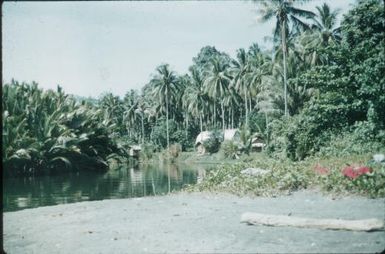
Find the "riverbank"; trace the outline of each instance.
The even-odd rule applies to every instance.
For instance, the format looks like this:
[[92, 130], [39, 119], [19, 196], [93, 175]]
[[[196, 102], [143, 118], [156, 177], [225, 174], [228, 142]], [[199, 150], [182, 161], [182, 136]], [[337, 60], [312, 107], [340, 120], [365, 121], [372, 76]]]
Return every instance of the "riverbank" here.
[[264, 153], [252, 153], [248, 155], [243, 154], [238, 160], [220, 160], [220, 155], [208, 155], [201, 158], [200, 163], [204, 160], [218, 162], [215, 166], [211, 167], [205, 175], [204, 180], [195, 185], [187, 187], [188, 190], [197, 191], [225, 192], [242, 196], [246, 195], [250, 196], [274, 196], [299, 190], [315, 188], [320, 189], [325, 193], [331, 193], [344, 196], [354, 194], [372, 198], [385, 198], [385, 162], [375, 161], [372, 153], [347, 155], [338, 157], [334, 156], [324, 157], [309, 157], [302, 161], [292, 161], [288, 159], [273, 158]]
[[322, 195], [316, 191], [297, 191], [291, 195], [273, 198], [257, 197], [239, 197], [228, 194], [201, 193], [197, 192], [191, 193], [182, 192], [165, 196], [127, 199], [95, 201], [22, 210], [22, 211], [4, 213], [4, 247], [7, 253], [167, 253], [356, 253], [379, 252], [385, 249], [385, 231], [361, 232], [339, 231], [285, 227], [248, 226], [239, 222], [242, 212], [253, 212], [321, 218], [357, 219], [372, 218], [384, 219], [385, 199], [371, 199], [354, 196], [338, 198]]

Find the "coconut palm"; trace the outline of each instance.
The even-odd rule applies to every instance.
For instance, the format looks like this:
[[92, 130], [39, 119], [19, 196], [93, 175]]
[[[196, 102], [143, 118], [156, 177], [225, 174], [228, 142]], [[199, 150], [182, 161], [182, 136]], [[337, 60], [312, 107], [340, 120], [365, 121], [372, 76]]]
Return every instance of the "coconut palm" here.
[[108, 121], [111, 121], [115, 126], [114, 131], [114, 135], [117, 137], [122, 136], [125, 131], [125, 127], [123, 123], [123, 114], [124, 110], [125, 110], [123, 101], [117, 96], [115, 96], [111, 93], [105, 93], [99, 100], [98, 107], [102, 109], [104, 113], [104, 119]]
[[291, 29], [297, 32], [303, 29], [307, 29], [310, 27], [298, 17], [312, 18], [316, 15], [313, 12], [304, 10], [294, 7], [293, 1], [285, 0], [270, 0], [268, 1], [258, 1], [262, 8], [258, 11], [261, 15], [260, 19], [263, 23], [271, 19], [275, 16], [276, 20], [276, 24], [274, 32], [274, 38], [276, 42], [280, 41], [282, 45], [283, 53], [283, 72], [285, 109], [284, 112], [286, 117], [288, 115], [287, 100], [287, 75], [286, 70], [287, 40], [287, 36], [289, 33], [289, 26], [291, 23]]
[[244, 99], [245, 113], [245, 117], [246, 125], [248, 125], [248, 105], [247, 107], [248, 97], [247, 97], [249, 90], [248, 83], [245, 79], [246, 74], [249, 70], [248, 56], [245, 50], [243, 49], [238, 49], [237, 52], [236, 59], [231, 62], [232, 65], [230, 70], [233, 77], [232, 82], [232, 86], [236, 88], [239, 93], [239, 94], [243, 94]]
[[208, 94], [214, 101], [214, 105], [213, 103], [214, 109], [213, 113], [214, 115], [214, 123], [216, 126], [216, 100], [220, 100], [221, 105], [222, 117], [222, 124], [223, 130], [225, 127], [224, 120], [224, 104], [223, 97], [228, 91], [231, 80], [231, 77], [228, 72], [229, 64], [217, 57], [213, 57], [215, 58], [210, 59], [210, 63], [207, 68], [205, 73], [205, 77], [204, 84], [205, 90]]
[[248, 54], [248, 72], [246, 73], [244, 78], [248, 84], [250, 97], [249, 96], [250, 103], [249, 101], [250, 113], [252, 109], [252, 102], [251, 97], [255, 98], [261, 90], [263, 85], [263, 81], [264, 77], [271, 74], [271, 70], [272, 62], [270, 58], [265, 54], [261, 52], [258, 46], [255, 44], [250, 47]]
[[318, 52], [317, 52], [319, 48], [323, 48], [329, 45], [337, 44], [341, 41], [341, 37], [340, 28], [337, 24], [337, 17], [339, 13], [339, 9], [333, 10], [333, 12], [325, 2], [322, 6], [316, 6], [317, 12], [316, 17], [313, 19], [314, 23], [311, 27], [311, 30], [308, 31], [302, 36], [301, 41], [304, 45], [309, 54], [310, 58], [310, 63], [314, 65], [315, 64], [326, 61], [324, 59], [320, 59]]
[[191, 68], [190, 71], [191, 71], [190, 84], [186, 89], [183, 96], [183, 101], [188, 112], [193, 116], [199, 119], [199, 124], [201, 133], [203, 130], [203, 120], [204, 112], [206, 111], [207, 103], [209, 100], [209, 96], [205, 93], [203, 85], [203, 80], [201, 75], [197, 68]]
[[339, 26], [337, 27], [336, 25], [337, 21], [337, 17], [339, 13], [339, 9], [334, 10], [332, 11], [328, 5], [329, 4], [324, 3], [322, 6], [317, 6], [316, 8], [317, 10], [317, 14], [315, 19], [314, 20], [315, 24], [312, 26], [312, 30], [313, 29], [320, 32], [322, 36], [321, 35], [322, 40], [321, 41], [323, 45], [325, 45], [332, 42], [338, 42], [341, 40], [341, 36], [340, 32], [341, 30]]
[[241, 102], [242, 98], [241, 97], [238, 93], [234, 86], [230, 86], [227, 93], [226, 93], [224, 98], [223, 101], [224, 105], [229, 109], [228, 114], [229, 112], [228, 121], [228, 125], [232, 127], [230, 128], [234, 128], [234, 115], [237, 111], [236, 110]]
[[[273, 65], [271, 75], [264, 76], [263, 84], [261, 93], [259, 97], [260, 103], [269, 105], [274, 104], [276, 109], [282, 112], [285, 107], [285, 99], [283, 98], [282, 87], [281, 85], [283, 77], [283, 68], [282, 63], [276, 61]], [[311, 96], [315, 95], [315, 90], [297, 84], [289, 83], [287, 89], [287, 107], [290, 114], [297, 114], [302, 108], [305, 102], [309, 100]], [[293, 51], [290, 51], [288, 57], [288, 66], [287, 73], [293, 77], [299, 73], [303, 72], [307, 65], [303, 62], [295, 55]], [[257, 108], [261, 108], [259, 104]]]
[[159, 103], [159, 105], [165, 106], [166, 116], [166, 122], [167, 148], [169, 148], [169, 126], [168, 122], [169, 118], [169, 104], [172, 97], [175, 94], [177, 86], [177, 77], [175, 72], [171, 71], [168, 64], [163, 64], [156, 68], [157, 73], [155, 74], [153, 78], [150, 82], [152, 87], [152, 94]]

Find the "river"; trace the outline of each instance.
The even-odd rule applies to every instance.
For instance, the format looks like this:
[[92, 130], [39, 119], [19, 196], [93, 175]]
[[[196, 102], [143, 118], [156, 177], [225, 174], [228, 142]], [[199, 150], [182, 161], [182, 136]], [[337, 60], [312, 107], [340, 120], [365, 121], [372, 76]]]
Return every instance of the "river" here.
[[51, 176], [3, 178], [3, 211], [15, 211], [28, 208], [86, 201], [109, 199], [127, 198], [160, 195], [166, 194], [170, 192], [177, 191], [190, 184], [194, 184], [202, 178], [205, 173], [205, 167], [200, 165], [170, 164], [158, 165], [137, 165], [133, 167], [123, 166], [105, 173], [83, 172], [69, 173]]

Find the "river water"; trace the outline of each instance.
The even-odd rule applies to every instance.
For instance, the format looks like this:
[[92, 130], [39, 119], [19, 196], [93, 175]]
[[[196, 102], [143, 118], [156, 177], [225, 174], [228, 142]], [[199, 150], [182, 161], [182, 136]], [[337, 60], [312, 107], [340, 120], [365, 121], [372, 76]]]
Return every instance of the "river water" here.
[[166, 194], [173, 191], [177, 191], [190, 184], [194, 184], [202, 178], [205, 173], [205, 167], [201, 165], [167, 164], [169, 165], [138, 165], [131, 167], [127, 166], [108, 171], [107, 173], [81, 172], [50, 176], [46, 176], [17, 178], [7, 178], [3, 179], [3, 211], [15, 211], [28, 208], [78, 202], [87, 201], [109, 199], [125, 198], [149, 196]]

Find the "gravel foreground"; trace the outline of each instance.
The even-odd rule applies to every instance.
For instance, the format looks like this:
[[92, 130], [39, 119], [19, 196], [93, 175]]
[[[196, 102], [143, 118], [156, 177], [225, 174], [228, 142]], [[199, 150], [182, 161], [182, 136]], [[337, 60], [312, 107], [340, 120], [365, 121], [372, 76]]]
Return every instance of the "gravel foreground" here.
[[365, 232], [342, 231], [283, 227], [251, 226], [239, 222], [243, 212], [251, 212], [321, 218], [361, 219], [370, 218], [385, 219], [385, 199], [369, 199], [353, 196], [335, 199], [330, 196], [325, 196], [314, 191], [300, 191], [288, 196], [273, 198], [260, 198], [239, 197], [228, 194], [198, 193], [178, 193], [165, 196], [86, 202], [30, 209], [14, 212], [3, 213], [4, 233], [4, 249], [8, 254], [27, 253], [381, 253], [385, 248], [385, 231]]

